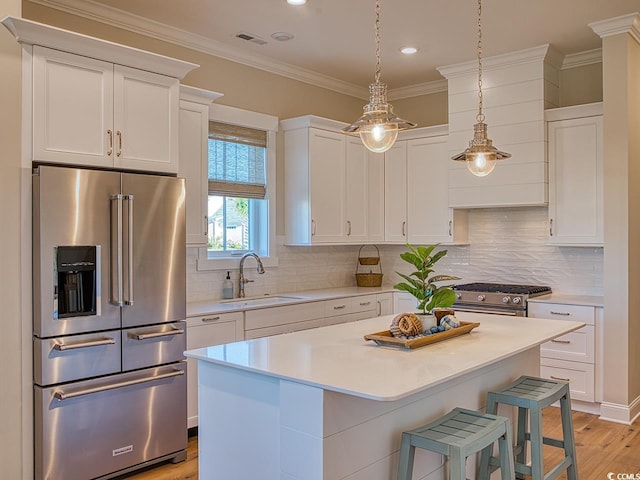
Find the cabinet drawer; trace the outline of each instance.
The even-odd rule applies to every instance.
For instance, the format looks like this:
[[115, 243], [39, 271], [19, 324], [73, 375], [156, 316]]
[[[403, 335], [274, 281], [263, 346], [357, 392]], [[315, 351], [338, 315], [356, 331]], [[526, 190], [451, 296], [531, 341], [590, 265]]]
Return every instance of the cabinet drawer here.
[[[360, 312], [373, 310], [377, 310], [377, 295], [374, 294], [372, 295], [357, 296], [352, 298], [352, 312]], [[377, 316], [375, 314], [371, 316]]]
[[324, 318], [319, 318], [317, 319], [274, 326], [248, 330], [245, 333], [245, 340], [247, 340], [264, 337], [282, 334], [302, 330], [324, 326], [326, 325]]
[[192, 349], [232, 342], [243, 338], [243, 312], [234, 312], [232, 313], [206, 315], [198, 317], [192, 317], [187, 319], [187, 349]]
[[572, 399], [590, 402], [595, 402], [595, 384], [594, 365], [585, 363], [571, 362], [560, 360], [541, 358], [540, 375], [543, 377], [558, 380], [568, 380], [570, 383], [570, 394]]
[[573, 305], [562, 304], [540, 303], [532, 302], [528, 304], [528, 316], [532, 317], [558, 319], [584, 322], [588, 325], [595, 325], [595, 309], [593, 306]]
[[245, 311], [245, 330], [252, 330], [258, 328], [263, 328], [323, 318], [325, 310], [324, 302], [310, 302], [306, 303], [276, 307], [252, 310]]
[[553, 358], [562, 360], [575, 361], [590, 363], [594, 363], [595, 357], [595, 339], [593, 326], [588, 325], [578, 330], [554, 339], [541, 345], [540, 350], [541, 357]]
[[183, 353], [186, 348], [186, 322], [175, 322], [159, 325], [122, 329], [122, 371], [129, 371], [177, 361], [185, 359]]
[[324, 313], [324, 317], [330, 317], [338, 315], [343, 315], [351, 313], [353, 311], [352, 302], [352, 298], [346, 297], [348, 298], [343, 298], [331, 300], [324, 301], [325, 306]]

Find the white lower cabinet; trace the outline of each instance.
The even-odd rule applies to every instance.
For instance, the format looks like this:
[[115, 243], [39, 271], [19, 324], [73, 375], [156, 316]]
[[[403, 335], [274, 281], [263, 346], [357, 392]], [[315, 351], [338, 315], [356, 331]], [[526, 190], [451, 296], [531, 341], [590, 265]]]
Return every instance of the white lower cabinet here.
[[[243, 339], [243, 311], [223, 314], [216, 314], [187, 318], [187, 346], [188, 350], [237, 341]], [[187, 362], [187, 415], [188, 429], [198, 425], [198, 399], [197, 360], [188, 357]]]
[[592, 306], [554, 303], [546, 303], [530, 302], [528, 308], [528, 316], [533, 317], [585, 322], [587, 324], [580, 329], [547, 342], [540, 347], [540, 373], [542, 377], [570, 382], [570, 392], [572, 400], [594, 403], [601, 401], [601, 394], [597, 388], [596, 373], [598, 369], [598, 361], [596, 332], [600, 322], [601, 309]]
[[393, 308], [393, 293], [388, 293], [376, 294], [377, 310], [377, 316], [383, 316], [390, 315], [394, 313]]
[[407, 312], [413, 312], [417, 311], [417, 299], [407, 292], [397, 291], [393, 293], [393, 313], [397, 314]]

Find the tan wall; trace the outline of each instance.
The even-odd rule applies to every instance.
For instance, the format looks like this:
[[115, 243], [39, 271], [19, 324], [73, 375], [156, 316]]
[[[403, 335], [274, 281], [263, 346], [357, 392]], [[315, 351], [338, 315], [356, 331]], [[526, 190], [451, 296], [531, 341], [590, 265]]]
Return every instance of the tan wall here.
[[[0, 221], [2, 232], [0, 239], [0, 262], [3, 272], [2, 287], [0, 291], [0, 303], [2, 307], [2, 347], [0, 351], [0, 423], [2, 430], [0, 437], [0, 462], [3, 479], [22, 479], [23, 442], [28, 441], [23, 433], [29, 430], [23, 425], [22, 394], [22, 354], [21, 287], [20, 281], [21, 275], [20, 253], [21, 249], [20, 181], [21, 91], [21, 65], [20, 46], [4, 27], [0, 27], [0, 63], [2, 70], [0, 77], [0, 141], [4, 148], [0, 165]], [[8, 15], [20, 17], [21, 0], [0, 0], [0, 18]], [[31, 461], [31, 451], [24, 453]]]
[[401, 118], [417, 123], [419, 128], [420, 127], [448, 124], [448, 93], [445, 91], [432, 94], [419, 96], [406, 99], [396, 100], [391, 101], [394, 108], [394, 112]]
[[567, 69], [560, 70], [560, 107], [584, 104], [602, 101], [602, 63], [599, 63]]

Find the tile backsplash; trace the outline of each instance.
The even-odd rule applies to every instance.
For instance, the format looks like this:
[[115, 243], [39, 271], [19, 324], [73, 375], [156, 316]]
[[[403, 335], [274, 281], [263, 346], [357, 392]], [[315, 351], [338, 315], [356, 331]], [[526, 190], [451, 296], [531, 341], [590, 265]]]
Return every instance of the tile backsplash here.
[[[603, 249], [592, 247], [560, 247], [547, 245], [547, 207], [519, 207], [509, 208], [473, 209], [469, 211], [469, 246], [445, 246], [449, 253], [437, 265], [436, 273], [461, 276], [460, 283], [479, 281], [547, 285], [555, 292], [570, 294], [603, 295]], [[284, 246], [284, 237], [277, 237], [278, 267], [268, 268], [265, 275], [257, 275], [252, 258], [245, 263], [245, 274], [255, 282], [246, 284], [246, 296], [300, 291], [316, 289], [355, 286], [355, 270], [360, 245], [298, 247]], [[187, 300], [191, 302], [220, 299], [226, 271], [196, 271], [197, 248], [189, 248], [187, 254]], [[408, 265], [398, 257], [407, 248], [400, 245], [378, 245], [384, 277], [383, 284], [389, 286], [400, 280], [395, 271], [409, 273]], [[238, 271], [232, 272], [236, 296]], [[366, 255], [371, 257], [371, 248]]]

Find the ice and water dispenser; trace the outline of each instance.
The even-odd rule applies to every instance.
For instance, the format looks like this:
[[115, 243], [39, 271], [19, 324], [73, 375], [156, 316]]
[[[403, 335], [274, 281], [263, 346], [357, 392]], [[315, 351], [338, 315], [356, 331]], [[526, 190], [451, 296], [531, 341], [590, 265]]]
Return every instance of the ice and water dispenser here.
[[96, 315], [99, 276], [99, 255], [99, 246], [57, 246], [55, 257], [56, 262], [54, 280], [56, 284], [54, 290], [54, 302], [57, 302], [57, 309], [54, 305], [54, 314], [55, 318]]

